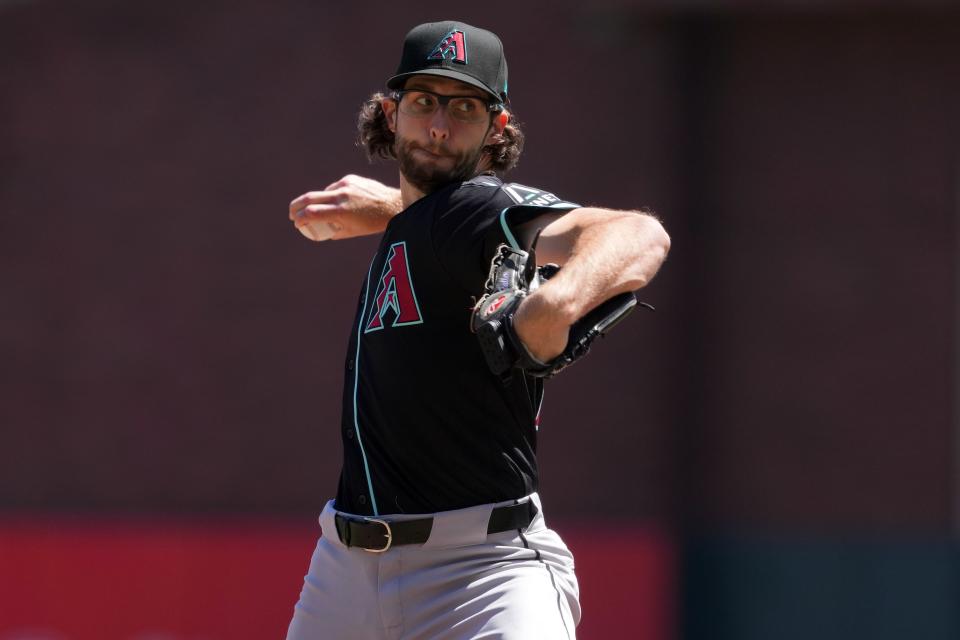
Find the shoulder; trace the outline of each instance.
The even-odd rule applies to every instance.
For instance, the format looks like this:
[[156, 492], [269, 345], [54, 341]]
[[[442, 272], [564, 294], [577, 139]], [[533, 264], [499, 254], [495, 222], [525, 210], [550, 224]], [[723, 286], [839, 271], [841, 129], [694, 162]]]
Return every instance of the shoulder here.
[[552, 221], [570, 211], [581, 208], [579, 204], [565, 200], [550, 192], [537, 188], [517, 183], [506, 183], [501, 186], [500, 190], [504, 195], [505, 200], [499, 213], [499, 222], [505, 236], [510, 245], [518, 249], [529, 249], [540, 229], [547, 225]]
[[508, 209], [522, 209], [526, 208], [541, 209], [568, 209], [579, 208], [578, 204], [564, 200], [551, 192], [538, 188], [518, 183], [506, 183], [495, 176], [481, 175], [460, 184], [451, 195], [451, 204], [471, 204], [491, 209], [499, 215]]
[[481, 175], [467, 181], [449, 186], [438, 193], [437, 204], [435, 208], [436, 222], [441, 225], [446, 224], [459, 226], [468, 222], [477, 223], [498, 218], [504, 209], [512, 205], [514, 201], [503, 191], [504, 183], [495, 176]]
[[504, 183], [500, 190], [510, 198], [512, 207], [525, 207], [544, 208], [563, 209], [580, 208], [578, 204], [564, 200], [552, 193], [541, 189], [517, 183]]
[[494, 176], [482, 175], [459, 184], [452, 192], [450, 196], [450, 201], [453, 205], [478, 209], [488, 209], [493, 210], [503, 203], [502, 187], [504, 183]]
[[579, 209], [580, 205], [563, 199], [551, 192], [538, 188], [518, 183], [506, 183], [494, 176], [483, 175], [460, 184], [451, 195], [450, 206], [446, 213], [450, 224], [465, 225], [476, 225], [477, 230], [487, 230], [495, 236], [498, 243], [506, 243], [516, 248], [528, 248], [536, 233], [536, 228], [549, 223], [544, 220], [554, 219], [574, 209]]

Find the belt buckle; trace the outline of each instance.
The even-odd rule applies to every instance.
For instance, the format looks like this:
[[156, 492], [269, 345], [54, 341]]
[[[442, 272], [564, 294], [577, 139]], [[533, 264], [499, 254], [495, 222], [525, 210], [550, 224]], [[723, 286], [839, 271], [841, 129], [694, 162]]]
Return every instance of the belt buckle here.
[[393, 541], [392, 531], [388, 522], [384, 520], [370, 517], [363, 517], [363, 521], [376, 523], [382, 525], [385, 529], [386, 545], [381, 549], [376, 549], [364, 547], [360, 548], [371, 553], [383, 553], [390, 549]]

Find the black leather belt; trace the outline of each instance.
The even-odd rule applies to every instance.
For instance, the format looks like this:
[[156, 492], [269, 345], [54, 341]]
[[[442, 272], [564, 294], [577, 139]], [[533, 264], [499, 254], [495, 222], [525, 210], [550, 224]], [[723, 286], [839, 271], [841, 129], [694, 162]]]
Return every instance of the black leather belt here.
[[[359, 547], [371, 552], [381, 553], [396, 545], [420, 544], [426, 543], [432, 529], [433, 518], [426, 518], [390, 522], [375, 517], [355, 516], [338, 513], [335, 517], [336, 530], [341, 541], [348, 547]], [[487, 533], [492, 534], [517, 529], [524, 529], [531, 523], [537, 513], [537, 509], [531, 500], [523, 503], [495, 508], [492, 512], [488, 524]]]

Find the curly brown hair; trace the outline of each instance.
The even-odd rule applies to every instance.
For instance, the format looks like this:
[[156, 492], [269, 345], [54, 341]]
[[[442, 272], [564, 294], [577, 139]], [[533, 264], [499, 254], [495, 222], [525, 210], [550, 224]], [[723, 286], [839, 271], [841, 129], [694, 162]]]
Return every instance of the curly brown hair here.
[[[364, 148], [370, 161], [376, 158], [388, 159], [396, 157], [394, 133], [389, 129], [380, 101], [387, 96], [379, 92], [374, 94], [362, 104], [358, 119], [358, 145]], [[507, 172], [516, 166], [523, 149], [524, 135], [515, 116], [510, 112], [509, 118], [499, 141], [484, 147], [484, 152], [489, 158], [489, 168], [499, 175]]]

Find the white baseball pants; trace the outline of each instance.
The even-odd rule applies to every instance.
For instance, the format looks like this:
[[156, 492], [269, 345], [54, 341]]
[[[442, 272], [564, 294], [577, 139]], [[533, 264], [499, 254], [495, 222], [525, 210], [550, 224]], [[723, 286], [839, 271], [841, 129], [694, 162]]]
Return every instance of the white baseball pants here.
[[[425, 639], [572, 640], [581, 615], [572, 555], [557, 534], [545, 526], [538, 494], [530, 495], [539, 511], [527, 530], [486, 534], [491, 509], [514, 501], [433, 514], [433, 526], [426, 544], [395, 546], [380, 554], [345, 546], [337, 535], [333, 502], [328, 502], [320, 517], [322, 534], [315, 551], [288, 631], [287, 640], [402, 640]], [[420, 518], [424, 515], [382, 516], [389, 521]]]

